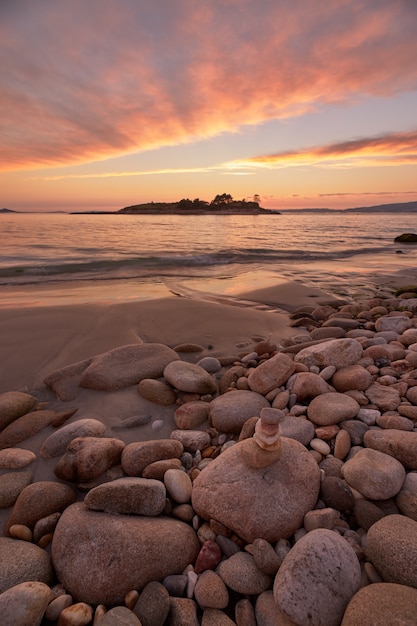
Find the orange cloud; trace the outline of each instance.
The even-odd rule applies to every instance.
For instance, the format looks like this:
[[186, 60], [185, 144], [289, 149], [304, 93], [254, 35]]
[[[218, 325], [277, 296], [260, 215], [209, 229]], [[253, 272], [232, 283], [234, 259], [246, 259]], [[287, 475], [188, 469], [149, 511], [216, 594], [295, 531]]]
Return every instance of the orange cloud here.
[[263, 0], [262, 4], [254, 0], [207, 0], [203, 3], [186, 0], [160, 4], [143, 0], [124, 0], [122, 7], [111, 0], [72, 0], [69, 4], [46, 0], [40, 4], [25, 0], [16, 3], [6, 0], [0, 6], [0, 131], [2, 138], [0, 168], [6, 170], [88, 162], [236, 131], [242, 126], [301, 114], [313, 109], [319, 104], [347, 102], [361, 95], [391, 96], [417, 87], [417, 12], [413, 2], [406, 0], [364, 0], [357, 4], [348, 0]]
[[392, 133], [376, 137], [365, 138], [313, 147], [304, 150], [280, 152], [280, 153], [258, 156], [230, 163], [231, 168], [252, 166], [272, 168], [308, 165], [323, 165], [337, 167], [356, 167], [366, 165], [392, 165], [417, 164], [417, 130], [408, 132]]

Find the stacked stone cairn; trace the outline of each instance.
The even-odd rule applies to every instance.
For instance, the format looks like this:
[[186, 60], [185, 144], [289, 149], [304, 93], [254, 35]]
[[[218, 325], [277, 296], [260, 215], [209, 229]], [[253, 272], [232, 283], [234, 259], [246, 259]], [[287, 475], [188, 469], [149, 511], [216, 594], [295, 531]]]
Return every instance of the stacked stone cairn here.
[[[0, 504], [6, 515], [0, 546], [0, 623], [15, 626], [66, 625], [125, 626], [244, 626], [307, 625], [344, 626], [417, 623], [417, 299], [404, 296], [302, 308], [292, 313], [293, 337], [277, 347], [264, 338], [252, 338], [232, 356], [217, 356], [207, 347], [190, 344], [173, 347], [147, 343], [124, 346], [53, 373], [44, 381], [62, 403], [63, 411], [48, 409], [34, 395], [13, 390], [0, 396]], [[135, 415], [109, 427], [99, 419], [80, 416], [65, 407], [84, 389], [114, 392], [133, 385], [149, 402], [171, 408], [175, 427], [168, 438], [158, 438], [159, 420]], [[55, 480], [35, 480], [35, 470], [43, 465], [53, 468]], [[146, 423], [154, 429], [155, 439], [141, 440], [141, 430]], [[30, 442], [42, 440], [35, 453]], [[122, 436], [129, 431], [129, 444]]]

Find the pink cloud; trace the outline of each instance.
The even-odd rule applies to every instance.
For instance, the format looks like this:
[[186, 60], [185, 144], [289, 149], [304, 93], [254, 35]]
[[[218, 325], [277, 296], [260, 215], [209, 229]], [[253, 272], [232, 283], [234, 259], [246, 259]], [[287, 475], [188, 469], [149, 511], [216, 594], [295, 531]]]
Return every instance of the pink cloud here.
[[347, 0], [317, 0], [307, 3], [301, 0], [207, 0], [203, 3], [185, 0], [162, 4], [140, 0], [126, 0], [121, 4], [108, 0], [74, 0], [65, 4], [47, 0], [38, 2], [4, 0], [0, 9], [0, 129], [2, 140], [0, 166], [3, 170], [86, 162], [234, 131], [245, 125], [301, 114], [323, 103], [346, 102], [362, 94], [387, 96], [417, 87], [417, 12], [413, 2], [406, 0], [365, 0], [357, 4]]
[[339, 166], [344, 164], [356, 166], [361, 164], [390, 165], [394, 164], [399, 165], [404, 164], [417, 163], [417, 130], [407, 132], [392, 133], [375, 137], [369, 137], [325, 145], [312, 147], [303, 150], [279, 152], [279, 153], [258, 156], [235, 162], [231, 166], [243, 165], [248, 166], [284, 167], [294, 165], [318, 165], [322, 164]]

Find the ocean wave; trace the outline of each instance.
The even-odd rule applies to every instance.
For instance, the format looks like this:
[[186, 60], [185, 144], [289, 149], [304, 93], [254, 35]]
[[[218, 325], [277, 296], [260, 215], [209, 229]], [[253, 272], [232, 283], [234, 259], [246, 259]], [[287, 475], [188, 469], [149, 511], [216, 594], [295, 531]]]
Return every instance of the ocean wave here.
[[388, 246], [374, 247], [347, 248], [336, 250], [304, 250], [300, 249], [274, 250], [263, 248], [245, 248], [194, 254], [181, 254], [163, 253], [156, 255], [129, 257], [113, 259], [109, 258], [83, 261], [76, 260], [60, 263], [31, 263], [26, 260], [0, 268], [0, 285], [19, 285], [54, 282], [121, 279], [132, 278], [145, 279], [170, 276], [201, 276], [206, 272], [234, 268], [233, 273], [246, 266], [261, 265], [269, 266], [295, 263], [304, 264], [320, 261], [329, 261], [348, 258], [355, 255], [368, 255], [392, 251]]

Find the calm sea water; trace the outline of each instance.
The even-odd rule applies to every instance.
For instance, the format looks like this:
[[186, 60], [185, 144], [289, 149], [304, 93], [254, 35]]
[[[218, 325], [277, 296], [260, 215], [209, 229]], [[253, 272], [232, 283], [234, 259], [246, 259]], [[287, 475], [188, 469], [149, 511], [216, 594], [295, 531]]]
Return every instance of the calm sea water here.
[[[391, 272], [417, 268], [417, 247], [396, 244], [393, 239], [402, 232], [417, 232], [417, 216], [412, 214], [346, 214], [336, 213], [283, 213], [279, 215], [245, 216], [155, 216], [44, 214], [0, 214], [1, 247], [0, 252], [0, 305], [11, 303], [29, 293], [42, 301], [42, 294], [61, 296], [66, 293], [85, 301], [92, 297], [91, 285], [114, 296], [128, 285], [133, 297], [147, 297], [157, 285], [171, 286], [180, 283], [221, 291], [234, 282], [249, 289], [257, 288], [257, 277], [283, 278], [317, 284], [334, 292], [365, 288], [368, 272]], [[82, 289], [88, 284], [89, 290]]]

